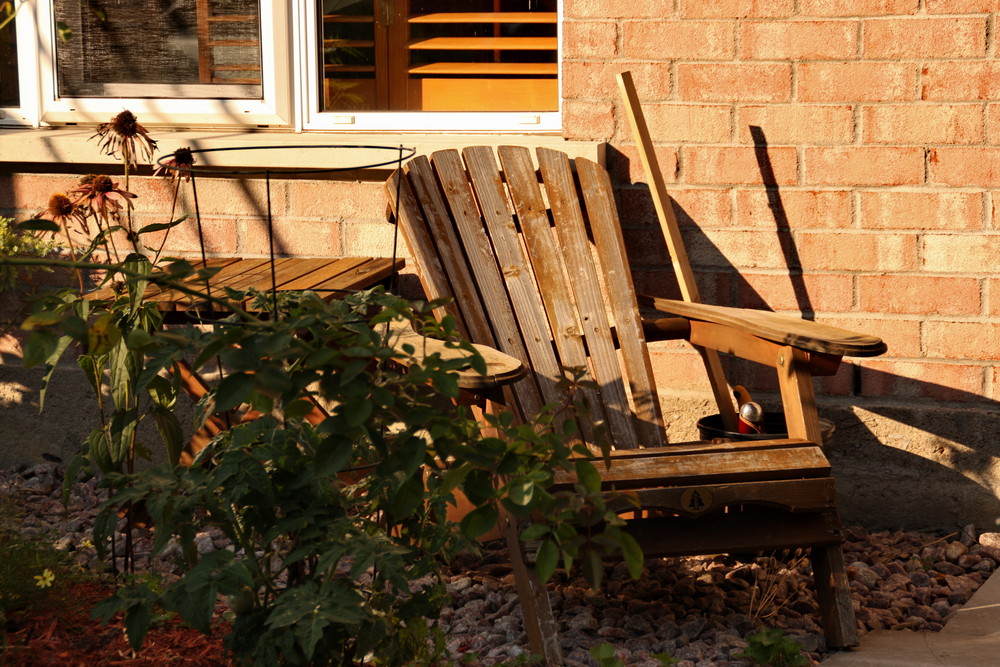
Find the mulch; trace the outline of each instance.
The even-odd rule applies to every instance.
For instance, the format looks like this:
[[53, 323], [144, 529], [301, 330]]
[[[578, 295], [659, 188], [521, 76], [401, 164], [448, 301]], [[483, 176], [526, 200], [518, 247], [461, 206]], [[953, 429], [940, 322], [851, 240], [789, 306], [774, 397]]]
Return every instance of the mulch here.
[[106, 584], [86, 581], [74, 581], [55, 586], [47, 599], [26, 609], [10, 613], [7, 618], [0, 664], [9, 665], [109, 666], [122, 665], [183, 665], [193, 667], [229, 666], [235, 664], [227, 658], [222, 639], [228, 630], [221, 626], [211, 635], [206, 635], [171, 618], [156, 624], [149, 631], [140, 653], [134, 655], [127, 643], [121, 614], [105, 625], [90, 617], [90, 611], [98, 602], [110, 596], [114, 588]]

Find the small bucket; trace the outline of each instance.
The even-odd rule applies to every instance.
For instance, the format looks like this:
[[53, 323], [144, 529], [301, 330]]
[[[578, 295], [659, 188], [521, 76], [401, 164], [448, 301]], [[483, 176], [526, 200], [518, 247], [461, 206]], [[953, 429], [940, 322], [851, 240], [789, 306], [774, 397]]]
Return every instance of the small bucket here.
[[[753, 433], [747, 434], [725, 430], [720, 413], [701, 418], [697, 423], [700, 438], [704, 440], [710, 440], [718, 438], [725, 438], [733, 440], [756, 440], [779, 439], [788, 438], [787, 429], [783, 412], [771, 412], [765, 411], [763, 421], [764, 433]], [[835, 429], [835, 424], [823, 418], [819, 418], [823, 446], [828, 445]]]

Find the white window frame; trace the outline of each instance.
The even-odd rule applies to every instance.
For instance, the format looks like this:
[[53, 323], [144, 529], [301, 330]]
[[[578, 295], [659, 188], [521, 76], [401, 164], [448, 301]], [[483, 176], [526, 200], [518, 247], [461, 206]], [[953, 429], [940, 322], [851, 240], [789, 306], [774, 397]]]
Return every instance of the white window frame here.
[[[102, 98], [58, 98], [55, 55], [56, 35], [52, 0], [27, 0], [17, 17], [20, 108], [0, 108], [0, 126], [90, 124], [104, 122], [125, 108], [134, 112], [144, 125], [170, 127], [255, 128], [372, 133], [422, 132], [475, 133], [552, 133], [561, 131], [561, 112], [321, 112], [316, 0], [261, 0], [262, 100]], [[558, 6], [559, 55], [562, 51], [562, 0]], [[559, 85], [561, 106], [561, 75]]]

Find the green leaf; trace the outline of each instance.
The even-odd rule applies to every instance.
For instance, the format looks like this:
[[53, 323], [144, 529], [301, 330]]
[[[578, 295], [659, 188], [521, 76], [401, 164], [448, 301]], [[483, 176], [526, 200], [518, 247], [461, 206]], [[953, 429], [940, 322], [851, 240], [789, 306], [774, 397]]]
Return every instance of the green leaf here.
[[644, 555], [640, 546], [633, 536], [626, 532], [620, 530], [616, 536], [620, 544], [625, 563], [631, 577], [636, 580], [639, 579], [642, 573], [644, 562]]
[[541, 523], [534, 523], [529, 525], [521, 531], [520, 535], [521, 541], [530, 541], [539, 539], [549, 533], [550, 529], [548, 525]]
[[173, 466], [178, 465], [181, 453], [184, 447], [183, 431], [180, 422], [177, 417], [170, 409], [156, 408], [153, 412], [154, 420], [166, 448], [168, 462]]
[[224, 412], [237, 407], [246, 402], [256, 385], [255, 376], [244, 373], [234, 373], [224, 378], [219, 384], [215, 393], [215, 411]]
[[552, 576], [558, 564], [559, 558], [559, 550], [555, 542], [551, 540], [546, 540], [541, 543], [537, 553], [535, 566], [538, 577], [541, 583], [546, 583]]
[[150, 607], [144, 604], [131, 606], [126, 612], [124, 620], [125, 631], [129, 644], [133, 651], [139, 651], [152, 621], [152, 611]]
[[18, 229], [23, 232], [33, 231], [56, 232], [62, 231], [61, 227], [58, 224], [51, 220], [45, 219], [31, 219], [22, 222], [17, 225]]
[[398, 521], [409, 517], [416, 509], [422, 505], [424, 498], [424, 487], [421, 475], [407, 478], [392, 497], [389, 506], [390, 514]]
[[189, 217], [186, 215], [178, 219], [167, 223], [155, 223], [144, 226], [135, 233], [139, 236], [145, 234], [172, 228], [184, 222]]
[[575, 470], [580, 483], [591, 493], [596, 493], [600, 491], [601, 487], [601, 476], [597, 469], [589, 460], [583, 459], [577, 459], [574, 463]]
[[529, 479], [523, 479], [512, 483], [508, 490], [508, 494], [511, 501], [517, 505], [522, 506], [528, 505], [531, 501], [534, 495], [535, 486], [534, 482]]
[[598, 552], [592, 549], [587, 549], [584, 554], [581, 564], [583, 575], [585, 579], [590, 585], [592, 590], [599, 590], [604, 576], [604, 569], [603, 560]]
[[496, 525], [499, 518], [497, 510], [491, 505], [483, 505], [473, 510], [462, 519], [461, 526], [464, 535], [470, 539], [475, 539], [489, 532]]
[[122, 339], [122, 333], [115, 323], [112, 313], [106, 312], [88, 324], [87, 337], [87, 354], [94, 355], [99, 355], [109, 351]]
[[42, 379], [41, 387], [39, 393], [39, 413], [43, 411], [48, 388], [49, 388], [53, 374], [58, 365], [59, 360], [72, 342], [72, 339], [68, 336], [61, 336], [58, 341], [55, 349], [46, 361], [46, 369]]

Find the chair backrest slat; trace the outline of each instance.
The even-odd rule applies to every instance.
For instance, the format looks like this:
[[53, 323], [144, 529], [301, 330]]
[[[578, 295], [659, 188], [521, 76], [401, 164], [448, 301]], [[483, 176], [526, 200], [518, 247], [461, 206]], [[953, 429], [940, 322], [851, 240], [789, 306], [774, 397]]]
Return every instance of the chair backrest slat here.
[[537, 154], [541, 173], [573, 290], [591, 360], [591, 369], [606, 408], [608, 435], [616, 448], [630, 449], [639, 446], [638, 438], [634, 430], [617, 351], [614, 345], [611, 327], [594, 261], [593, 251], [588, 236], [571, 164], [567, 155], [558, 151], [539, 149]]
[[523, 250], [505, 187], [492, 149], [488, 147], [465, 148], [462, 153], [485, 224], [516, 319], [516, 327], [520, 333], [543, 398], [546, 403], [557, 402], [563, 398], [557, 389], [556, 383], [562, 372], [552, 344], [552, 337], [548, 329], [545, 308], [532, 274], [532, 268]]
[[[561, 399], [557, 384], [566, 367], [585, 367], [598, 389], [582, 391], [593, 413], [580, 423], [582, 438], [593, 443], [593, 423], [604, 421], [611, 445], [621, 449], [665, 444], [663, 424], [610, 183], [602, 166], [581, 159], [574, 163], [562, 152], [539, 148], [536, 169], [527, 148], [500, 147], [499, 165], [491, 147], [473, 147], [461, 151], [440, 151], [427, 158], [417, 157], [405, 166], [398, 216], [428, 297], [454, 296], [467, 334], [476, 342], [485, 343], [521, 360], [535, 372], [513, 386], [523, 418], [530, 418], [544, 403]], [[386, 187], [392, 201], [395, 181], [390, 179]]]
[[575, 161], [593, 237], [602, 269], [618, 336], [626, 379], [632, 400], [636, 422], [635, 428], [641, 442], [647, 446], [666, 444], [662, 415], [651, 364], [639, 316], [636, 295], [625, 253], [625, 247], [611, 182], [607, 172], [598, 165], [586, 159], [579, 158]]
[[[498, 265], [463, 163], [457, 151], [447, 150], [432, 154], [432, 162], [460, 238], [491, 327], [497, 348], [528, 366], [532, 365]], [[515, 390], [525, 416], [529, 417], [540, 411], [544, 403], [535, 378], [531, 374], [525, 380], [518, 382]]]
[[[519, 222], [525, 245], [544, 306], [551, 334], [563, 366], [589, 369], [589, 362], [583, 339], [583, 332], [573, 298], [563, 258], [557, 247], [553, 229], [529, 150], [522, 147], [499, 147], [498, 152], [511, 199]], [[597, 392], [585, 387], [581, 390], [590, 412], [590, 418], [579, 421], [582, 436], [585, 442], [594, 442], [592, 423], [596, 420], [607, 421]]]

